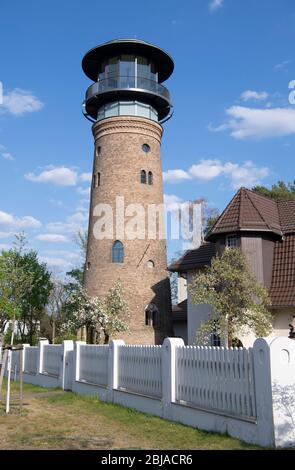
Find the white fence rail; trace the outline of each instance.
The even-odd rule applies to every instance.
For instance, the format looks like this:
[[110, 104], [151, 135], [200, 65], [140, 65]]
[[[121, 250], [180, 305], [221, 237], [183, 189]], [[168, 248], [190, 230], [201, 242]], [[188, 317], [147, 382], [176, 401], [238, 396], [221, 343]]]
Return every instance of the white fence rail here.
[[252, 349], [236, 349], [185, 347], [181, 339], [171, 338], [165, 340], [163, 346], [126, 346], [123, 341], [113, 340], [110, 346], [91, 346], [81, 342], [64, 341], [62, 345], [49, 345], [47, 341], [40, 341], [39, 347], [24, 347], [23, 351], [13, 354], [12, 363], [19, 364], [16, 354], [23, 354], [24, 381], [47, 387], [59, 387], [79, 393], [98, 396], [103, 400], [129, 407], [174, 421], [209, 431], [222, 432], [251, 443], [269, 447], [295, 447], [295, 341], [285, 338], [276, 337], [256, 340]]
[[140, 394], [156, 397], [162, 397], [162, 346], [133, 346], [125, 345], [118, 348], [118, 368], [119, 372], [118, 377], [118, 387], [121, 389], [131, 391]]
[[43, 345], [43, 362], [42, 373], [49, 375], [53, 377], [59, 377], [61, 372], [62, 350], [62, 345]]
[[109, 346], [105, 345], [80, 345], [80, 365], [79, 372], [78, 376], [80, 381], [92, 384], [104, 386], [108, 386], [108, 368]]
[[32, 346], [30, 347], [25, 347], [24, 350], [24, 372], [35, 375], [36, 373], [37, 375], [38, 367], [38, 354], [39, 348], [36, 346]]
[[229, 349], [213, 347], [199, 347], [189, 346], [176, 348], [176, 401], [205, 409], [219, 411], [241, 417], [256, 418], [253, 357], [253, 349]]

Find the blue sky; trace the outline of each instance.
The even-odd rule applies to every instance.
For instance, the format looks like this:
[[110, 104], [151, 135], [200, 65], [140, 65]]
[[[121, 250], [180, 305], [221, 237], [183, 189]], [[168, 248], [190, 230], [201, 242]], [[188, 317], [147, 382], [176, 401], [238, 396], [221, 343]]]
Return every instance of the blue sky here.
[[[0, 80], [3, 85], [4, 101], [0, 108], [0, 249], [11, 245], [13, 233], [25, 230], [31, 246], [38, 250], [41, 258], [58, 270], [67, 270], [78, 262], [77, 248], [73, 242], [73, 234], [80, 226], [87, 226], [89, 177], [92, 168], [93, 146], [90, 124], [81, 114], [81, 102], [90, 83], [81, 70], [81, 58], [87, 50], [100, 43], [122, 37], [139, 38], [157, 44], [171, 54], [175, 62], [175, 74], [165, 83], [172, 95], [175, 116], [166, 123], [162, 147], [162, 157], [165, 182], [164, 189], [168, 203], [205, 197], [212, 206], [223, 209], [240, 185], [251, 187], [257, 183], [270, 185], [280, 179], [287, 181], [294, 180], [295, 105], [288, 103], [288, 83], [295, 78], [295, 63], [293, 57], [295, 38], [295, 3], [291, 0], [225, 0], [148, 1], [135, 0], [105, 2], [66, 0], [36, 1], [2, 0], [0, 27], [1, 51]], [[174, 242], [169, 242], [169, 257], [180, 247]]]

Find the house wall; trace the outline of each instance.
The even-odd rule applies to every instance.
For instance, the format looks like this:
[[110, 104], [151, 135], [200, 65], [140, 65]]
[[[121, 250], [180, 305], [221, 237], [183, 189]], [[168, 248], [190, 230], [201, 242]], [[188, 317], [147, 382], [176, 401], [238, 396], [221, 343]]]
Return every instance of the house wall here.
[[[212, 307], [208, 304], [197, 305], [193, 304], [191, 294], [188, 287], [188, 293], [187, 316], [187, 344], [190, 345], [196, 344], [196, 335], [202, 323], [207, 321], [209, 317], [212, 310]], [[187, 278], [188, 286], [191, 284], [193, 278], [197, 273], [197, 271], [190, 271]]]
[[255, 276], [259, 282], [264, 283], [263, 263], [263, 259], [262, 240], [261, 236], [241, 236], [241, 246], [242, 250], [246, 256], [249, 266], [250, 270]]
[[174, 333], [174, 337], [181, 338], [182, 338], [185, 344], [188, 344], [188, 334], [187, 322], [185, 321], [176, 321], [178, 322], [174, 322], [173, 327]]

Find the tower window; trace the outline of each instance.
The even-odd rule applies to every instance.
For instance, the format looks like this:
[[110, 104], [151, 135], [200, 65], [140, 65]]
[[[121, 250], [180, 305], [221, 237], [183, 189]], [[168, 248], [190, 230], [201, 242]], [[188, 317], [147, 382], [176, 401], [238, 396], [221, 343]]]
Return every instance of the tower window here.
[[234, 234], [230, 235], [227, 235], [226, 238], [226, 247], [229, 248], [233, 248], [238, 246], [238, 240], [236, 235]]
[[91, 266], [91, 264], [88, 260], [87, 265], [87, 270], [89, 270]]
[[96, 155], [98, 156], [101, 152], [101, 148], [102, 147], [98, 146], [96, 148]]
[[93, 177], [93, 188], [97, 187], [96, 186], [97, 178], [97, 176], [94, 172]]
[[147, 263], [147, 267], [151, 269], [154, 268], [154, 261], [153, 260], [149, 260]]
[[118, 240], [117, 240], [113, 243], [112, 248], [112, 263], [123, 263], [124, 261], [124, 247], [122, 242]]
[[98, 172], [97, 175], [97, 186], [100, 186], [100, 172]]
[[148, 184], [151, 185], [153, 184], [153, 174], [150, 170], [148, 173]]
[[144, 143], [142, 146], [142, 150], [146, 153], [150, 152], [151, 148], [150, 147], [147, 143]]
[[142, 184], [146, 184], [147, 183], [146, 172], [145, 170], [141, 170], [140, 176], [140, 180]]
[[152, 303], [148, 305], [145, 310], [145, 325], [147, 326], [151, 326], [155, 328], [158, 327], [159, 323], [159, 311], [156, 305]]

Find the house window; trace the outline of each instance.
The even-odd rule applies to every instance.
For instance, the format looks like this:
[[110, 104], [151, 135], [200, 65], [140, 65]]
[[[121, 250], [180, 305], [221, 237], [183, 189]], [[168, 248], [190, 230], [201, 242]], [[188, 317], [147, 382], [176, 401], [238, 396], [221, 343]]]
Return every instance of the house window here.
[[148, 174], [148, 184], [151, 185], [153, 184], [153, 175], [151, 171], [149, 171]]
[[227, 235], [226, 238], [226, 247], [229, 248], [233, 248], [238, 246], [237, 240], [238, 241], [237, 237], [234, 233], [233, 235]]
[[146, 172], [145, 170], [141, 170], [140, 179], [140, 180], [142, 184], [146, 184], [147, 180], [146, 179]]
[[118, 240], [117, 240], [113, 243], [112, 248], [112, 263], [123, 263], [124, 261], [124, 247], [122, 242]]
[[151, 303], [146, 307], [145, 312], [145, 324], [146, 326], [150, 326], [155, 328], [158, 327], [159, 323], [159, 313], [158, 309], [156, 305], [152, 303]]

